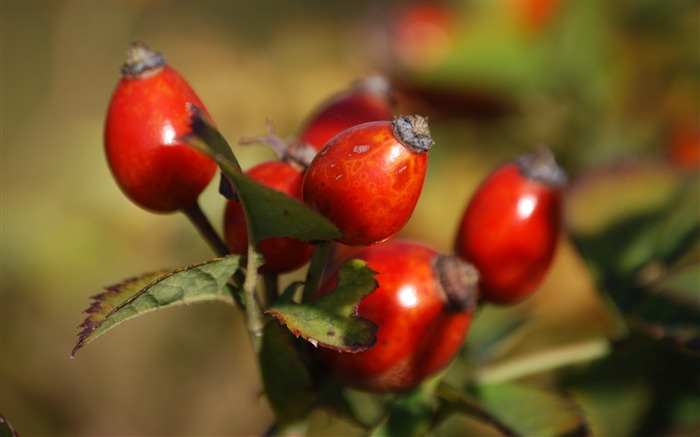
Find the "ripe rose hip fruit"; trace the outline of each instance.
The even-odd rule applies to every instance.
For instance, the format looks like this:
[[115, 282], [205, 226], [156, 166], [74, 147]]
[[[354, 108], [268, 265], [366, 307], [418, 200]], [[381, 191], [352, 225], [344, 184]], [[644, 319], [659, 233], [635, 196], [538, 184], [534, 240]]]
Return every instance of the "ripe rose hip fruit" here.
[[[375, 271], [378, 288], [360, 302], [357, 314], [378, 324], [377, 341], [373, 347], [357, 353], [345, 353], [323, 348], [314, 349], [313, 353], [320, 367], [335, 379], [352, 388], [376, 393], [399, 391], [411, 388], [448, 365], [460, 348], [470, 325], [477, 298], [476, 284], [479, 276], [474, 267], [454, 256], [440, 254], [434, 249], [422, 243], [404, 240], [392, 240], [381, 244], [358, 249], [347, 257], [365, 260], [369, 268]], [[337, 266], [321, 284], [317, 296], [322, 296], [334, 288], [337, 281]]]
[[412, 215], [421, 192], [427, 167], [429, 149], [433, 144], [426, 118], [419, 116], [398, 116], [392, 121], [380, 121], [364, 123], [345, 130], [331, 139], [314, 158], [306, 171], [303, 183], [303, 201], [333, 222], [343, 234], [338, 242], [352, 246], [365, 246], [386, 240], [400, 231]]
[[146, 209], [156, 212], [171, 212], [186, 208], [195, 203], [198, 197], [211, 180], [217, 168], [216, 164], [205, 155], [177, 139], [190, 131], [189, 112], [185, 104], [189, 102], [206, 111], [204, 105], [183, 77], [165, 63], [163, 56], [140, 43], [134, 43], [129, 50], [126, 62], [122, 68], [122, 77], [112, 95], [107, 115], [104, 136], [106, 156], [113, 175], [123, 192], [135, 203]]
[[509, 5], [516, 9], [518, 22], [521, 29], [527, 32], [533, 33], [545, 30], [551, 25], [560, 9], [563, 7], [561, 0], [526, 0], [524, 1], [515, 2]]
[[480, 274], [480, 291], [483, 299], [498, 304], [513, 304], [530, 295], [543, 281], [553, 258], [562, 225], [562, 192], [567, 178], [549, 151], [543, 148], [522, 156], [497, 168], [482, 182], [469, 202], [461, 220], [455, 244], [456, 254], [476, 267]]
[[464, 25], [458, 4], [449, 2], [438, 1], [436, 2], [419, 2], [397, 3], [397, 7], [387, 28], [389, 32], [388, 37], [389, 46], [392, 56], [401, 67], [420, 72], [436, 67], [448, 57], [454, 48], [456, 37], [460, 28]]
[[[296, 239], [284, 237], [264, 239], [259, 244], [259, 249], [265, 259], [265, 263], [258, 269], [262, 273], [285, 273], [298, 269], [309, 261], [314, 250], [313, 246]], [[266, 161], [251, 168], [246, 173], [249, 177], [267, 187], [278, 191], [298, 200], [301, 200], [301, 186], [303, 175], [298, 169], [283, 161]], [[224, 214], [224, 236], [231, 253], [238, 254], [247, 254], [248, 237], [245, 218], [241, 204], [236, 200], [228, 200]]]
[[310, 145], [318, 152], [332, 137], [346, 129], [362, 123], [373, 121], [390, 121], [393, 117], [393, 102], [390, 95], [390, 85], [386, 78], [380, 75], [370, 75], [355, 83], [348, 89], [337, 93], [321, 104], [305, 123], [300, 132], [299, 139], [303, 142]]

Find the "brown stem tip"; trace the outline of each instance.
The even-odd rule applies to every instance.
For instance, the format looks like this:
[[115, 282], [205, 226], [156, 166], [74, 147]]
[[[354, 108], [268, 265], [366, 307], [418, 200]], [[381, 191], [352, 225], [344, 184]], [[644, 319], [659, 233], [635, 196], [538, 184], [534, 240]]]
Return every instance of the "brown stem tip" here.
[[121, 68], [121, 72], [124, 77], [129, 78], [142, 77], [147, 74], [151, 74], [160, 70], [165, 64], [165, 59], [162, 53], [153, 51], [145, 44], [141, 42], [135, 42], [131, 44], [130, 48], [127, 52], [127, 56], [125, 62]]
[[567, 176], [564, 170], [557, 164], [551, 151], [546, 146], [542, 145], [532, 152], [521, 156], [516, 161], [517, 165], [521, 173], [526, 177], [530, 179], [539, 181], [553, 187], [560, 188], [567, 184]]
[[430, 134], [427, 117], [416, 115], [402, 115], [394, 118], [392, 125], [393, 132], [400, 142], [414, 152], [419, 153], [423, 153], [428, 151], [433, 146], [434, 142]]
[[449, 310], [456, 312], [466, 311], [473, 312], [476, 308], [479, 294], [478, 289], [479, 274], [476, 268], [471, 264], [453, 255], [437, 255], [433, 261], [433, 270], [437, 278], [438, 283], [445, 295]]

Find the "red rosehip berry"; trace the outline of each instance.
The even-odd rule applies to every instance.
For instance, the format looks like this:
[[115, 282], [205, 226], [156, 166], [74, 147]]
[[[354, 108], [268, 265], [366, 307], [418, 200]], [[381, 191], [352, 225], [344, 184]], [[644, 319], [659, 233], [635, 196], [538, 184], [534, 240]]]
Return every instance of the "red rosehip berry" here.
[[312, 146], [316, 151], [320, 150], [332, 137], [346, 129], [362, 123], [373, 121], [390, 121], [393, 117], [393, 103], [390, 93], [390, 85], [386, 78], [380, 75], [370, 75], [355, 83], [349, 88], [329, 97], [325, 102], [321, 103], [314, 113], [309, 117], [300, 131], [299, 138], [302, 142]]
[[677, 168], [686, 171], [696, 171], [700, 170], [700, 126], [689, 124], [684, 124], [678, 123], [678, 125], [673, 127], [667, 140], [666, 150], [670, 163]]
[[476, 267], [480, 274], [480, 291], [483, 299], [498, 304], [513, 304], [525, 298], [535, 291], [544, 279], [553, 258], [562, 226], [562, 197], [566, 176], [549, 151], [543, 148], [497, 167], [479, 186], [467, 206], [460, 223], [455, 244], [456, 254]]
[[184, 209], [195, 203], [198, 197], [211, 180], [217, 167], [211, 159], [178, 139], [190, 131], [190, 114], [185, 104], [189, 102], [206, 111], [204, 105], [183, 77], [164, 62], [164, 57], [140, 43], [134, 43], [129, 50], [126, 62], [122, 68], [122, 77], [112, 95], [107, 114], [104, 136], [105, 149], [108, 163], [113, 175], [123, 192], [137, 205], [155, 212], [171, 212]]
[[[478, 296], [476, 288], [478, 274], [474, 267], [454, 256], [442, 255], [432, 248], [422, 243], [400, 240], [393, 240], [380, 244], [358, 249], [347, 257], [363, 259], [377, 274], [378, 288], [360, 302], [357, 314], [378, 324], [377, 341], [373, 347], [357, 353], [345, 353], [323, 348], [314, 349], [313, 354], [319, 364], [331, 377], [352, 388], [376, 393], [399, 391], [411, 388], [448, 365], [459, 350], [468, 331]], [[332, 290], [337, 282], [337, 266], [321, 284], [317, 296], [322, 296]]]
[[[285, 273], [298, 269], [309, 261], [314, 250], [313, 246], [296, 239], [284, 237], [264, 239], [259, 244], [259, 249], [265, 259], [265, 263], [258, 269], [262, 273]], [[249, 177], [267, 187], [278, 191], [298, 200], [301, 200], [301, 186], [303, 175], [298, 169], [283, 161], [266, 161], [251, 168], [246, 173]], [[224, 214], [224, 236], [231, 253], [238, 254], [246, 254], [248, 250], [248, 237], [245, 216], [241, 204], [236, 200], [228, 200]]]
[[399, 4], [388, 27], [388, 40], [391, 53], [400, 67], [416, 71], [424, 71], [435, 67], [445, 60], [454, 48], [457, 32], [464, 23], [460, 22], [461, 11], [454, 3], [437, 1], [417, 2]]
[[333, 222], [344, 235], [338, 241], [343, 244], [354, 246], [365, 246], [386, 240], [400, 231], [412, 215], [421, 192], [427, 167], [429, 149], [433, 144], [426, 118], [419, 116], [400, 116], [391, 121], [381, 121], [364, 123], [345, 130], [331, 139], [314, 158], [306, 171], [303, 183], [303, 201]]
[[514, 2], [510, 5], [516, 9], [519, 27], [524, 31], [530, 33], [536, 33], [547, 29], [553, 22], [562, 5], [560, 0], [525, 0]]

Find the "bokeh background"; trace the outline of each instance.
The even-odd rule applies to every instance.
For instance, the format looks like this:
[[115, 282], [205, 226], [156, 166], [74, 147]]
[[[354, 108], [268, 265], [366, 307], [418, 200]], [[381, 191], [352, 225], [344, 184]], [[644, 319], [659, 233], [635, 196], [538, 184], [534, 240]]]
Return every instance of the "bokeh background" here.
[[[448, 14], [429, 8], [402, 16], [412, 2], [354, 1], [15, 1], [1, 1], [2, 276], [0, 374], [0, 409], [21, 435], [251, 435], [263, 433], [271, 419], [239, 312], [227, 305], [201, 304], [154, 313], [124, 324], [69, 359], [83, 311], [100, 288], [144, 272], [187, 265], [213, 256], [183, 215], [152, 215], [131, 204], [113, 183], [103, 155], [102, 132], [105, 111], [129, 42], [139, 40], [162, 52], [198, 92], [229, 142], [264, 133], [266, 117], [273, 120], [280, 136], [292, 136], [318, 103], [366, 74], [379, 71], [392, 77], [400, 111], [428, 114], [437, 144], [431, 154], [431, 165], [421, 201], [402, 236], [422, 239], [448, 252], [459, 217], [475, 186], [494, 166], [541, 143], [547, 143], [574, 180], [591, 167], [638, 160], [670, 165], [684, 174], [698, 170], [699, 93], [699, 6], [692, 0], [550, 1], [453, 2]], [[603, 338], [613, 330], [587, 268], [565, 235], [552, 270], [540, 292], [513, 311], [539, 315], [529, 332], [509, 353], [516, 354], [573, 340]], [[218, 229], [224, 204], [213, 183], [202, 196], [202, 206]], [[244, 168], [273, 155], [265, 146], [234, 147]], [[581, 214], [595, 216], [596, 199], [580, 204]], [[640, 202], [660, 202], [666, 192], [662, 191]]]

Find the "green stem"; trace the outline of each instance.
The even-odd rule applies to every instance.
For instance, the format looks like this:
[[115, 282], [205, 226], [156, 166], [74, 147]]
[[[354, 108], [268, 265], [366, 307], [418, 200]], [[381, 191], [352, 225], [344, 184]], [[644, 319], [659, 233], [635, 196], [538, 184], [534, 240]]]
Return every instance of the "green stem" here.
[[208, 243], [217, 255], [223, 257], [229, 254], [229, 250], [226, 244], [216, 231], [202, 210], [197, 201], [196, 201], [181, 210], [195, 227], [196, 227], [200, 234]]
[[317, 288], [326, 266], [328, 255], [333, 243], [332, 241], [324, 241], [315, 248], [307, 273], [302, 296], [302, 302], [308, 302], [312, 299], [313, 295]]
[[254, 245], [249, 243], [246, 272], [245, 279], [243, 283], [243, 292], [245, 304], [246, 324], [247, 329], [254, 351], [258, 356], [262, 346], [264, 323], [264, 316], [261, 308], [256, 298], [256, 290], [258, 275], [257, 268], [260, 261], [260, 256], [256, 250]]
[[577, 363], [585, 362], [605, 356], [610, 350], [608, 339], [592, 339], [573, 344], [561, 346], [523, 356], [495, 365], [489, 366], [475, 372], [474, 379], [478, 384], [503, 382]]
[[[229, 250], [225, 242], [216, 231], [196, 200], [194, 203], [182, 209], [182, 211], [199, 232], [201, 236], [205, 239], [216, 254], [221, 257], [229, 255]], [[243, 309], [245, 306], [238, 291], [244, 282], [242, 271], [238, 270], [233, 275], [234, 284], [228, 284], [229, 290], [235, 302], [239, 308]]]

